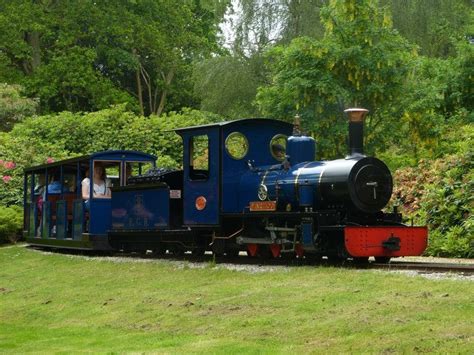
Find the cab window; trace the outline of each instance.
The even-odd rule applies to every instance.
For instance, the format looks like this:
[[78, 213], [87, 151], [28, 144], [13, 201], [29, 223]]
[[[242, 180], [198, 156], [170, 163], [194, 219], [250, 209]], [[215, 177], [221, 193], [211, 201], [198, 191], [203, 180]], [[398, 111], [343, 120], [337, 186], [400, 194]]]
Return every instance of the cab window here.
[[209, 140], [207, 135], [200, 135], [189, 138], [191, 139], [189, 146], [190, 147], [189, 162], [190, 169], [189, 170], [189, 176], [191, 180], [207, 180], [209, 176]]
[[286, 148], [287, 136], [282, 134], [277, 134], [271, 139], [270, 146], [270, 152], [273, 157], [277, 160], [281, 162], [285, 159], [286, 152]]

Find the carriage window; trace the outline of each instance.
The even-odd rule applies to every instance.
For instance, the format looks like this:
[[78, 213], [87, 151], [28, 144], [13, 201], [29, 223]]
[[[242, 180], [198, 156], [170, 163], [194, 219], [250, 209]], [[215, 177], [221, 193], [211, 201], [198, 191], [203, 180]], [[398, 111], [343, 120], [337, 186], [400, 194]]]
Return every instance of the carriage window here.
[[76, 167], [64, 167], [63, 172], [63, 179], [64, 191], [62, 192], [69, 193], [77, 192], [77, 185], [76, 181], [77, 177]]
[[120, 186], [120, 177], [121, 165], [119, 161], [94, 161], [94, 174], [97, 170], [97, 175], [101, 175], [99, 180], [105, 181], [105, 194], [104, 192], [104, 188], [100, 187], [100, 185], [96, 188], [99, 190], [94, 192], [100, 196], [105, 195], [110, 196], [110, 188], [114, 186]]
[[283, 161], [285, 158], [286, 152], [286, 148], [287, 136], [282, 134], [276, 134], [272, 139], [270, 143], [270, 151], [272, 155], [275, 159], [279, 161]]
[[206, 180], [209, 175], [209, 141], [207, 135], [201, 135], [192, 137], [190, 143], [190, 180]]
[[43, 195], [44, 192], [46, 187], [46, 180], [45, 173], [38, 173], [34, 174], [34, 194], [37, 198], [36, 199]]
[[228, 154], [234, 159], [238, 160], [243, 159], [246, 155], [248, 151], [249, 147], [248, 141], [245, 135], [239, 132], [233, 132], [228, 135], [225, 142], [225, 147]]
[[125, 163], [125, 170], [124, 181], [123, 185], [127, 185], [128, 178], [136, 176], [145, 174], [153, 167], [153, 163], [151, 162], [137, 162], [129, 161]]
[[23, 218], [23, 230], [27, 232], [29, 236], [31, 230], [35, 230], [34, 229], [34, 225], [30, 230], [30, 224], [32, 223], [34, 224], [34, 220], [31, 220], [31, 206], [35, 206], [34, 201], [32, 195], [33, 187], [33, 177], [32, 173], [27, 173], [25, 177], [26, 181], [25, 182], [25, 201]]
[[60, 194], [64, 191], [66, 190], [61, 181], [61, 169], [60, 167], [57, 167], [53, 168], [48, 168], [48, 178], [47, 191], [48, 195], [56, 195]]
[[33, 177], [31, 173], [28, 173], [26, 176], [26, 201], [27, 203], [31, 201], [32, 201], [32, 185]]

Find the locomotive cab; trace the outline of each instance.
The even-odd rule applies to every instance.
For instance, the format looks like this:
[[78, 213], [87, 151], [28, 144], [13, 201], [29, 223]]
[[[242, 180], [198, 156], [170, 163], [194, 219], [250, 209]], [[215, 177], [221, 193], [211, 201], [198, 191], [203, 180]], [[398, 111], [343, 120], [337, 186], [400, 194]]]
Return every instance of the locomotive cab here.
[[[151, 223], [150, 217], [140, 228], [129, 227], [120, 222], [110, 231], [109, 238], [114, 246], [119, 249], [143, 250], [150, 249], [157, 251], [170, 250], [174, 253], [189, 251], [199, 253], [212, 246], [213, 251], [226, 250], [229, 244], [234, 251], [241, 247], [227, 237], [241, 227], [242, 222], [237, 218], [248, 206], [248, 201], [256, 198], [256, 191], [240, 189], [241, 177], [248, 171], [262, 170], [256, 167], [270, 165], [281, 166], [284, 156], [277, 155], [272, 149], [277, 144], [285, 149], [287, 137], [291, 134], [292, 125], [284, 122], [268, 119], [244, 119], [242, 120], [176, 129], [176, 133], [181, 136], [183, 144], [183, 169], [175, 172], [164, 172], [154, 177], [145, 175], [132, 180], [133, 185], [118, 194], [114, 194], [113, 203], [117, 200], [116, 208], [124, 205], [140, 196], [140, 210], [152, 211], [167, 211], [163, 216], [163, 223]], [[128, 203], [125, 210], [130, 211], [132, 204]], [[220, 243], [227, 238], [230, 243]], [[118, 200], [123, 195], [122, 201]]]

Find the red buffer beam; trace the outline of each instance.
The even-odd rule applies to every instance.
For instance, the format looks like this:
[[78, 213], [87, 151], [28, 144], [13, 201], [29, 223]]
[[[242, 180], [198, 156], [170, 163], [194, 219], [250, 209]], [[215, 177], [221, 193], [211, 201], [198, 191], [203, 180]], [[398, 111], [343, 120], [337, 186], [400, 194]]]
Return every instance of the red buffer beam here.
[[421, 255], [427, 247], [428, 231], [427, 227], [384, 226], [376, 227], [359, 227], [347, 226], [344, 231], [345, 247], [349, 254], [353, 257], [385, 256], [389, 257], [406, 256], [414, 256]]

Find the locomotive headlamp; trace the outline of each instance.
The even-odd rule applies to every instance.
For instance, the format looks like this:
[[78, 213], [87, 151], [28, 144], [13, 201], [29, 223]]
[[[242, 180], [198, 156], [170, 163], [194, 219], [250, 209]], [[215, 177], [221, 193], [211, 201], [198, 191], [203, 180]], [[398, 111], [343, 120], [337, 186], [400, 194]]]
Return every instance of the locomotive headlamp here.
[[364, 120], [366, 115], [369, 111], [367, 109], [359, 108], [350, 108], [343, 111], [348, 115], [349, 121], [349, 148], [351, 156], [363, 155], [363, 130]]
[[268, 196], [268, 190], [266, 185], [262, 184], [261, 184], [258, 189], [258, 198], [262, 201], [267, 200]]

